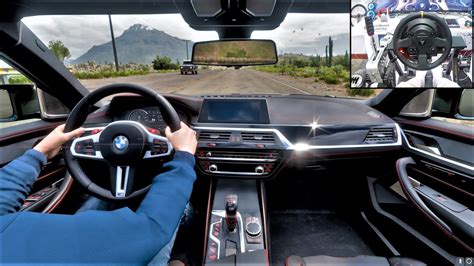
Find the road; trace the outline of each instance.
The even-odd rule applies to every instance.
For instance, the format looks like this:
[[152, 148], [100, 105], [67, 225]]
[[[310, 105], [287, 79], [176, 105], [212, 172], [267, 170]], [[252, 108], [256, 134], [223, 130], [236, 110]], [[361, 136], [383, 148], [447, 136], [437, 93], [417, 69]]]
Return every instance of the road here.
[[342, 96], [346, 95], [346, 91], [342, 85], [331, 85], [321, 82], [314, 82], [314, 78], [296, 78], [288, 76], [257, 71], [252, 69], [226, 69], [224, 70], [200, 70], [197, 75], [181, 75], [178, 73], [153, 73], [148, 75], [86, 80], [80, 80], [85, 87], [92, 90], [108, 84], [124, 82], [138, 84], [154, 89], [162, 93], [171, 93], [189, 95], [201, 95], [224, 94], [240, 93], [241, 94], [268, 94], [272, 93], [283, 94], [303, 94], [330, 95]]

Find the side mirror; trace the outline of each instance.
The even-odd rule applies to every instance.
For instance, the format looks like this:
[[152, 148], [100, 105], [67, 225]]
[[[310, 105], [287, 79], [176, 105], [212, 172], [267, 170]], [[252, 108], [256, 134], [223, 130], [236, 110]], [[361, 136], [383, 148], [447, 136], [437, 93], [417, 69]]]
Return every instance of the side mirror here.
[[17, 84], [13, 85], [1, 85], [0, 88], [1, 97], [0, 104], [1, 104], [0, 109], [0, 122], [7, 122], [39, 117], [40, 109], [36, 89], [34, 85], [28, 84]]
[[474, 90], [470, 89], [464, 89], [461, 95], [458, 107], [458, 113], [456, 114], [456, 118], [461, 119], [470, 120], [474, 120]]
[[14, 121], [15, 120], [13, 107], [10, 96], [7, 90], [3, 89], [0, 89], [0, 122], [10, 121]]

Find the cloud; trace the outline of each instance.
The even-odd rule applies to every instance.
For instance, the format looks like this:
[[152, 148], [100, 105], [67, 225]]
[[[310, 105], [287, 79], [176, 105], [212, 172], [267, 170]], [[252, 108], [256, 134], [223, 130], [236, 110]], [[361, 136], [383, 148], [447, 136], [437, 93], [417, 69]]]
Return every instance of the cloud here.
[[290, 13], [276, 30], [268, 31], [256, 31], [252, 34], [252, 38], [271, 39], [275, 41], [280, 52], [288, 52], [310, 54], [322, 54], [321, 51], [325, 51], [325, 46], [328, 42], [329, 35], [334, 41], [334, 46], [341, 47], [334, 51], [337, 54], [342, 54], [349, 49], [349, 29], [350, 23], [349, 18], [349, 14], [298, 14]]
[[[344, 53], [344, 47], [349, 47], [349, 39], [345, 37], [349, 32], [349, 14], [296, 14], [290, 13], [276, 30], [268, 31], [253, 32], [252, 38], [273, 39], [280, 51], [309, 54], [320, 53], [320, 46], [324, 48], [329, 36], [333, 36], [335, 43], [335, 53]], [[88, 50], [94, 45], [98, 45], [110, 41], [110, 33], [108, 15], [56, 15], [54, 16], [42, 16], [28, 17], [21, 20], [46, 44], [52, 40], [61, 40], [69, 49], [73, 58], [77, 58]], [[140, 23], [163, 31], [173, 36], [194, 41], [214, 40], [219, 38], [215, 31], [197, 31], [189, 27], [180, 14], [161, 14], [159, 15], [113, 15], [112, 18], [115, 37], [119, 36], [133, 24]], [[336, 50], [336, 44], [343, 47]], [[342, 43], [337, 44], [338, 38]]]
[[[110, 32], [108, 16], [104, 15], [73, 15], [63, 16], [58, 15], [54, 16], [43, 16], [27, 17], [22, 20], [38, 37], [42, 41], [46, 44], [52, 40], [61, 40], [69, 49], [73, 58], [77, 58], [88, 50], [94, 45], [98, 45], [110, 41], [111, 37]], [[127, 29], [134, 24], [140, 23], [163, 31], [171, 35], [184, 39], [190, 39], [194, 41], [198, 41], [218, 39], [217, 32], [211, 32], [197, 31], [190, 28], [179, 14], [165, 14], [163, 15], [113, 15], [112, 18], [115, 37], [119, 36]]]

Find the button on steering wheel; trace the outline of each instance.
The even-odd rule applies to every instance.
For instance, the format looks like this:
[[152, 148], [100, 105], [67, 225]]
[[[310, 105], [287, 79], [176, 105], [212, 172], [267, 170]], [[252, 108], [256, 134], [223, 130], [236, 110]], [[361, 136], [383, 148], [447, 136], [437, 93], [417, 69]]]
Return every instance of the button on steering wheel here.
[[[409, 15], [401, 20], [396, 29], [393, 36], [393, 41], [394, 51], [399, 60], [404, 64], [413, 69], [418, 70], [427, 70], [435, 68], [446, 60], [450, 53], [452, 46], [452, 37], [450, 29], [444, 20], [435, 14], [421, 12]], [[431, 61], [432, 57], [436, 56], [441, 53], [441, 55], [437, 60]]]

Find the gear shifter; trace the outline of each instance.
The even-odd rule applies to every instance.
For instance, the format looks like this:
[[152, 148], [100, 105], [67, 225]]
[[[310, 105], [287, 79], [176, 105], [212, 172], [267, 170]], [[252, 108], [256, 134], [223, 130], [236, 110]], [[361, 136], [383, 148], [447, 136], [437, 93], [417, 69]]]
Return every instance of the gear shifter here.
[[233, 194], [230, 194], [226, 196], [226, 203], [225, 207], [226, 217], [226, 222], [229, 232], [234, 232], [235, 229], [237, 225], [237, 207], [238, 209], [237, 195]]

